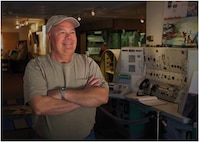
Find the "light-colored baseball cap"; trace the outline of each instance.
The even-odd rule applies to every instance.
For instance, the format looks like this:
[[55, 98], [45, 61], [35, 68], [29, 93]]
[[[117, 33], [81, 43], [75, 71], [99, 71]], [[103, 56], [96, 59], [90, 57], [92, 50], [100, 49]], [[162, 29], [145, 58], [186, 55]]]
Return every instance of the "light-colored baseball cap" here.
[[64, 15], [54, 15], [56, 16], [52, 16], [52, 17], [48, 19], [46, 26], [46, 33], [48, 33], [51, 29], [52, 27], [66, 20], [71, 22], [73, 24], [74, 28], [76, 28], [80, 26], [80, 24], [75, 18], [66, 16]]

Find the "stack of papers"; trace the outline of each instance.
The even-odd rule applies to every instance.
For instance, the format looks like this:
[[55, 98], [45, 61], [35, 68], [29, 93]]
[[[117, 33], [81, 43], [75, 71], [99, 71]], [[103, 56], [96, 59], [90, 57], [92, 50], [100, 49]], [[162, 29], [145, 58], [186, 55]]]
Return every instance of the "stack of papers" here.
[[139, 101], [139, 102], [148, 106], [152, 106], [163, 105], [167, 104], [167, 102], [159, 99], [155, 96], [147, 96], [149, 95], [145, 96], [137, 96], [133, 94], [134, 95], [130, 94], [125, 96], [131, 99]]

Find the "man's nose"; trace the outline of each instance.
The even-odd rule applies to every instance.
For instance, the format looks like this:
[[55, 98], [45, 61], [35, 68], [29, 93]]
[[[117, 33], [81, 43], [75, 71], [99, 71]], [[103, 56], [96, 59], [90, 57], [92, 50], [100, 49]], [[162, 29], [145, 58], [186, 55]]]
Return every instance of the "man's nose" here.
[[70, 33], [66, 33], [65, 36], [65, 38], [70, 39], [71, 37]]

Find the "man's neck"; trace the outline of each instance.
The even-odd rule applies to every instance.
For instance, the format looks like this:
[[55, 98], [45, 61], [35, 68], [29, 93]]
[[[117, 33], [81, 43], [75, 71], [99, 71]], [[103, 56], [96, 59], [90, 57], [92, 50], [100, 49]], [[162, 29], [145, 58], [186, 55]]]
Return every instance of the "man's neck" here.
[[58, 56], [51, 53], [51, 55], [57, 62], [62, 63], [69, 63], [70, 62], [72, 58], [72, 54], [70, 55], [62, 56]]

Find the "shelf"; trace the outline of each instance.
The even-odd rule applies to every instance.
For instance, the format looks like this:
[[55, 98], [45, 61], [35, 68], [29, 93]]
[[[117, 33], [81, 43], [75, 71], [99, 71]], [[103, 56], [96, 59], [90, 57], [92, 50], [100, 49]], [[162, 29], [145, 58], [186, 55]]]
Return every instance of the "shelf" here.
[[106, 73], [113, 74], [114, 74], [114, 71], [106, 71]]

